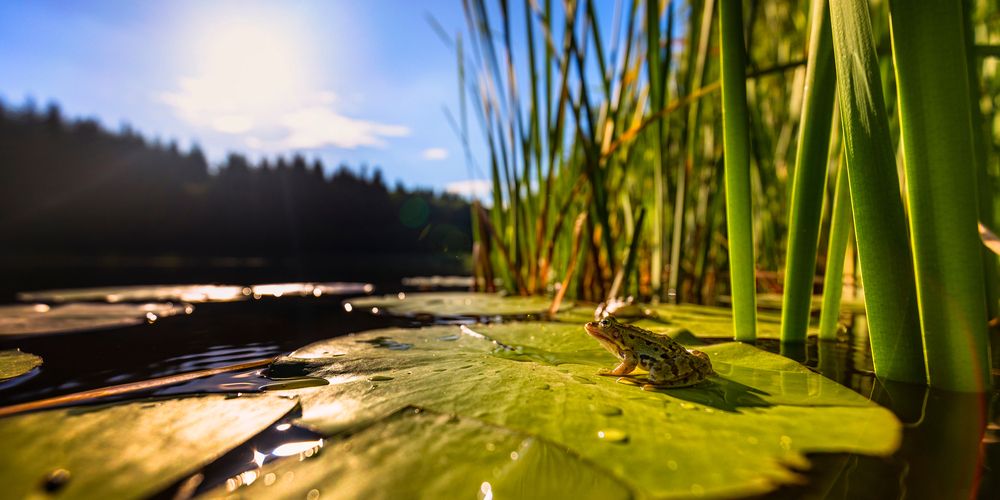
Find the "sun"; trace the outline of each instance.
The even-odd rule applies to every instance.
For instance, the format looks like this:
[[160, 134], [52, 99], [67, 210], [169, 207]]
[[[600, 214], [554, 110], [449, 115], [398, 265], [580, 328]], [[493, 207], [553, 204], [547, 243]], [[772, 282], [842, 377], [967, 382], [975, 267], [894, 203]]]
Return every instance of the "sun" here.
[[222, 21], [206, 26], [193, 36], [193, 43], [187, 44], [187, 56], [193, 63], [194, 74], [179, 78], [179, 91], [164, 94], [163, 98], [188, 119], [221, 132], [238, 134], [274, 121], [276, 117], [298, 105], [298, 100], [312, 88], [306, 46], [301, 41], [301, 35], [287, 19], [243, 16], [235, 18], [229, 17]]

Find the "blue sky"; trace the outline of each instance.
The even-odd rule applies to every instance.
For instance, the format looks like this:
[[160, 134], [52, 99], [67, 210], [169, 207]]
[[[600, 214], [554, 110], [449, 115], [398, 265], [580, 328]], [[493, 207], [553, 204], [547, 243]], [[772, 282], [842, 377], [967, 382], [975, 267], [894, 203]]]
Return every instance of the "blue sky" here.
[[0, 1], [0, 100], [17, 107], [30, 97], [40, 107], [56, 101], [68, 117], [95, 117], [112, 131], [126, 123], [151, 138], [176, 141], [184, 148], [197, 141], [215, 163], [231, 150], [255, 157], [301, 152], [310, 157], [319, 157], [331, 168], [343, 162], [355, 167], [363, 163], [380, 166], [387, 180], [439, 189], [474, 178], [466, 166], [460, 144], [444, 117], [443, 106], [457, 109], [457, 73], [453, 50], [444, 44], [425, 19], [430, 13], [452, 34], [465, 27], [460, 0], [406, 1], [373, 0], [259, 1], [180, 0], [152, 1]]

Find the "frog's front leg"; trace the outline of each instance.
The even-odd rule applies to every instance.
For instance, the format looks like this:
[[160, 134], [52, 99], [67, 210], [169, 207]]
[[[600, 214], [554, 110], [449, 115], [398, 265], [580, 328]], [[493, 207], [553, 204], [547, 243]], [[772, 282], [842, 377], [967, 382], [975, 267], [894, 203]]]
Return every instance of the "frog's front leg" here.
[[626, 375], [634, 371], [638, 364], [638, 359], [633, 352], [629, 351], [624, 353], [624, 356], [621, 363], [612, 370], [603, 369], [598, 372], [599, 375], [608, 376], [621, 376]]

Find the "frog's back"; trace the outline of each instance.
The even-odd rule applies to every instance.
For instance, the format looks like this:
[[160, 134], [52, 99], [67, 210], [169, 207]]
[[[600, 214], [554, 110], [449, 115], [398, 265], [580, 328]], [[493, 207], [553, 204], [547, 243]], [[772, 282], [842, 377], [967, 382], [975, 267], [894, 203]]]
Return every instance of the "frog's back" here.
[[687, 349], [667, 335], [658, 334], [634, 325], [623, 325], [630, 335], [649, 346], [651, 350], [655, 350], [666, 351], [666, 354], [671, 355], [687, 354]]

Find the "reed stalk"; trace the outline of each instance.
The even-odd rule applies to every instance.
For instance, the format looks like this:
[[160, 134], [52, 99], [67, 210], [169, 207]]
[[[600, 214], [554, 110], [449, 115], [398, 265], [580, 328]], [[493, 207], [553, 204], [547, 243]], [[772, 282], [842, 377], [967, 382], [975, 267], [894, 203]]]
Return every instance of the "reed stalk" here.
[[[676, 192], [673, 213], [672, 233], [668, 288], [667, 295], [671, 302], [677, 302], [680, 297], [678, 290], [681, 273], [681, 260], [680, 249], [684, 230], [685, 208], [688, 175], [694, 171], [697, 158], [699, 132], [702, 127], [700, 101], [694, 100], [688, 108], [687, 131], [685, 139], [685, 160], [677, 163], [676, 174]], [[715, 0], [707, 0], [702, 9], [697, 50], [692, 52], [694, 56], [694, 65], [689, 73], [689, 91], [698, 91], [703, 84], [707, 70], [707, 61], [711, 37], [712, 19], [714, 14]]]
[[837, 85], [850, 187], [855, 231], [861, 269], [865, 280], [866, 307], [874, 366], [878, 377], [913, 383], [926, 383], [912, 262], [894, 155], [882, 90], [867, 0], [836, 0], [829, 5], [837, 74]]
[[822, 303], [819, 330], [819, 339], [823, 341], [836, 341], [839, 327], [840, 306], [843, 288], [843, 274], [845, 257], [852, 225], [851, 200], [845, 156], [842, 155], [836, 178], [829, 236], [823, 285]]
[[746, 98], [746, 72], [742, 7], [742, 0], [721, 0], [719, 8], [720, 23], [722, 114], [724, 136], [726, 203], [730, 278], [731, 282], [735, 340], [751, 342], [756, 340], [756, 286], [750, 178], [749, 125]]
[[[656, 300], [663, 298], [662, 279], [664, 266], [663, 261], [663, 254], [665, 214], [665, 187], [662, 139], [662, 121], [657, 121], [651, 128], [650, 134], [653, 138], [652, 152], [653, 160], [653, 233], [651, 243], [651, 281], [652, 293]], [[658, 112], [663, 108], [665, 99], [663, 94], [662, 71], [660, 67], [660, 34], [659, 30], [660, 16], [659, 0], [647, 0], [645, 13], [646, 17], [647, 51], [647, 74], [651, 107], [653, 113]]]
[[[990, 137], [986, 130], [980, 106], [981, 91], [980, 89], [981, 75], [978, 70], [979, 62], [976, 51], [974, 26], [973, 22], [974, 8], [972, 0], [963, 0], [964, 22], [963, 31], [965, 42], [968, 74], [970, 109], [972, 124], [972, 138], [976, 162], [975, 167], [978, 191], [979, 221], [987, 227], [996, 228], [996, 218], [994, 212], [994, 190], [991, 185], [992, 181], [989, 174], [989, 149], [987, 145]], [[1000, 272], [996, 255], [987, 248], [983, 248], [982, 252], [987, 304], [987, 313], [990, 318], [1000, 317]], [[999, 50], [994, 56], [1000, 55]]]
[[808, 328], [820, 224], [827, 172], [827, 155], [830, 138], [836, 80], [827, 0], [813, 0], [811, 9], [812, 21], [805, 81], [805, 93], [801, 116], [789, 214], [787, 249], [782, 307], [781, 342], [804, 342]]
[[960, 2], [928, 2], [916, 9], [909, 3], [892, 0], [889, 4], [904, 160], [906, 170], [910, 228], [927, 377], [930, 386], [957, 391], [982, 391], [991, 385], [990, 361], [986, 328], [987, 318], [981, 247], [977, 226], [976, 178], [965, 40], [963, 36], [964, 21]]

